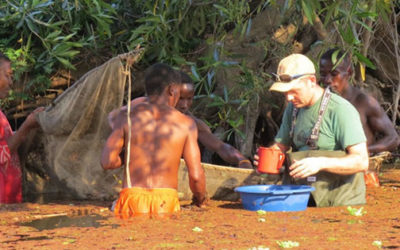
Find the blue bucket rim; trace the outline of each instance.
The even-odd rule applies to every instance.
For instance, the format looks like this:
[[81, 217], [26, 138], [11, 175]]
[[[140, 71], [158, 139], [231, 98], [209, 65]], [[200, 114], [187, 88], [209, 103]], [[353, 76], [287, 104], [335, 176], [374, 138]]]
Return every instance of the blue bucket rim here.
[[[283, 195], [299, 193], [308, 193], [314, 191], [315, 189], [314, 187], [306, 185], [249, 185], [245, 186], [240, 186], [235, 188], [234, 191], [237, 192], [241, 193], [258, 194], [264, 194]], [[289, 189], [283, 190], [271, 189], [274, 187], [296, 187], [293, 189]], [[261, 188], [265, 187], [265, 189]], [[252, 190], [250, 189], [255, 188]]]

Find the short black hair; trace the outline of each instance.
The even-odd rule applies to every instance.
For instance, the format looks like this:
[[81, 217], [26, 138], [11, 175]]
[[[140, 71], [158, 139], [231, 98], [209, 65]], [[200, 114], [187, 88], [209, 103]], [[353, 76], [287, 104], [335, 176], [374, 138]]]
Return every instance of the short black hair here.
[[[335, 65], [336, 68], [340, 68], [345, 70], [349, 68], [349, 66], [352, 70], [352, 66], [350, 54], [338, 48], [332, 48], [327, 51], [321, 56], [321, 60], [323, 59], [331, 61], [333, 65]], [[333, 60], [333, 54], [336, 53], [337, 53], [336, 57], [336, 61]]]
[[194, 83], [192, 79], [188, 74], [183, 71], [179, 71], [181, 79], [182, 84], [193, 84], [194, 86]]
[[8, 61], [6, 62], [11, 62], [11, 61], [6, 55], [1, 52], [0, 53], [0, 66], [3, 62]]
[[148, 96], [153, 95], [159, 95], [163, 92], [165, 88], [171, 84], [181, 84], [181, 78], [179, 73], [167, 64], [161, 63], [156, 63], [151, 66], [146, 70], [145, 79], [144, 84], [145, 82], [145, 91]]

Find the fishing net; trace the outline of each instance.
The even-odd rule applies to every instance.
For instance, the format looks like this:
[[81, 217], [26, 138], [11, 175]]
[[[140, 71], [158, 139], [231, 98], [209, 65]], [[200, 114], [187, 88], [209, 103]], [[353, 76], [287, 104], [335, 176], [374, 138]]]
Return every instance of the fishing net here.
[[107, 115], [114, 109], [123, 105], [125, 86], [127, 82], [127, 76], [130, 72], [129, 67], [139, 57], [141, 49], [133, 52], [115, 57], [102, 65], [90, 71], [83, 76], [48, 106], [44, 112], [39, 113], [37, 117], [41, 128], [32, 135], [30, 146], [22, 161], [24, 172], [24, 192], [26, 197], [33, 196], [37, 194], [47, 194], [51, 196], [87, 199], [109, 199], [116, 196], [121, 185], [122, 174], [123, 168], [104, 171], [100, 164], [101, 153], [105, 142], [111, 131], [107, 121]]

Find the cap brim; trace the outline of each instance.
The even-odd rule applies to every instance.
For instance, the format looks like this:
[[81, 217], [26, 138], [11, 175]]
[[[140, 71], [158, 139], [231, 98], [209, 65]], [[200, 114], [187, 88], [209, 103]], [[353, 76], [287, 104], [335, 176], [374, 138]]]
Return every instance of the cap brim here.
[[286, 92], [292, 89], [296, 83], [296, 81], [294, 80], [288, 83], [280, 82], [274, 82], [272, 86], [271, 86], [269, 90], [272, 91], [282, 92]]

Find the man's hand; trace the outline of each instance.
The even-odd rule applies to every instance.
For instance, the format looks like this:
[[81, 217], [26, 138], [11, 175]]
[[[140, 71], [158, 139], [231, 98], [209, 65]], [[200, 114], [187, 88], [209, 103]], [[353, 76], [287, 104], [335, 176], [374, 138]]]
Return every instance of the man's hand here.
[[201, 199], [197, 198], [198, 195], [194, 195], [193, 194], [192, 201], [191, 205], [195, 205], [200, 208], [206, 208], [207, 206], [208, 200], [209, 200], [207, 195], [204, 195]]
[[258, 154], [255, 154], [254, 157], [253, 165], [257, 168], [258, 168], [258, 162], [259, 158]]
[[38, 127], [38, 122], [35, 116], [37, 114], [43, 111], [44, 111], [45, 108], [43, 107], [38, 107], [32, 112], [28, 115], [24, 122], [26, 127], [30, 129], [37, 127]]
[[319, 172], [321, 168], [321, 159], [318, 157], [309, 157], [298, 161], [294, 161], [294, 162], [289, 168], [289, 173], [293, 178], [298, 179], [305, 178], [309, 176], [313, 175]]
[[243, 159], [245, 160], [240, 160], [238, 164], [239, 169], [240, 168], [253, 169], [253, 167], [251, 163], [248, 159]]

